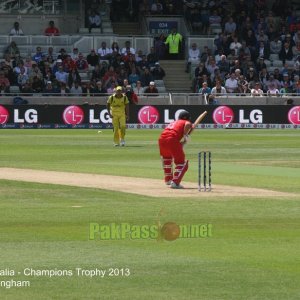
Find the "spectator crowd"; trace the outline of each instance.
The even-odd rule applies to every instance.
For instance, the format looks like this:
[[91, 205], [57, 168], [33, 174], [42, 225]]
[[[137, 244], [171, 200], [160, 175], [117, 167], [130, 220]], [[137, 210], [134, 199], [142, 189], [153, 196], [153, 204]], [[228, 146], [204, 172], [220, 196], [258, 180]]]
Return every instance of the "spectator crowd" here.
[[[186, 72], [191, 72], [193, 76], [192, 91], [206, 95], [233, 94], [260, 96], [264, 94], [273, 95], [295, 94], [300, 95], [299, 71], [300, 67], [300, 6], [289, 0], [276, 0], [272, 1], [260, 0], [247, 1], [243, 0], [206, 0], [202, 1], [188, 0], [179, 1], [155, 0], [132, 1], [132, 7], [125, 1], [89, 0], [87, 4], [87, 16], [86, 21], [90, 30], [95, 27], [101, 28], [101, 18], [106, 15], [113, 19], [122, 18], [122, 13], [136, 11], [136, 15], [183, 14], [194, 30], [201, 34], [216, 34], [213, 47], [198, 48], [197, 44], [193, 42], [188, 52]], [[167, 37], [162, 34], [155, 42], [148, 54], [133, 48], [129, 41], [120, 46], [115, 42], [108, 46], [104, 41], [98, 49], [93, 49], [86, 55], [75, 47], [70, 54], [63, 49], [54, 54], [53, 47], [43, 49], [37, 46], [35, 55], [21, 58], [17, 43], [11, 42], [7, 47], [0, 65], [0, 84], [1, 94], [8, 93], [12, 85], [17, 85], [21, 93], [67, 94], [74, 95], [91, 95], [111, 93], [116, 85], [124, 86], [124, 92], [130, 89], [138, 95], [155, 91], [155, 80], [162, 80], [166, 74], [158, 62], [165, 57]], [[60, 35], [59, 29], [50, 21], [49, 26], [45, 31], [46, 35]], [[16, 21], [9, 35], [23, 35], [22, 29]]]

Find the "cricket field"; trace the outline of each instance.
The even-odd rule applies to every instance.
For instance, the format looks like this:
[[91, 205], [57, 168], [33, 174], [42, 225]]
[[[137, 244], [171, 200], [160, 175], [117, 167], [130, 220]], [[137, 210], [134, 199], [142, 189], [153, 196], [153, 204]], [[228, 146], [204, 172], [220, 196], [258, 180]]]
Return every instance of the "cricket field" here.
[[[160, 130], [127, 130], [126, 147], [113, 147], [111, 130], [58, 129], [54, 130], [31, 129], [11, 130], [0, 130], [0, 299], [22, 300], [83, 299], [166, 299], [243, 300], [260, 299], [265, 300], [300, 299], [300, 130], [195, 130], [191, 141], [185, 148], [189, 169], [182, 183], [187, 188], [183, 190], [172, 190], [164, 184], [157, 142]], [[207, 193], [197, 191], [198, 151], [212, 151], [212, 191]]]

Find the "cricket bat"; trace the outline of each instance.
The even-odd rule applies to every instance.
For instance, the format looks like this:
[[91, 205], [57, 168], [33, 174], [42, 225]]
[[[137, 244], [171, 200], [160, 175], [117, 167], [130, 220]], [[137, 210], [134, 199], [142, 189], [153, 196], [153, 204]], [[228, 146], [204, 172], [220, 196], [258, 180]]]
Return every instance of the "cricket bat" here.
[[199, 123], [204, 119], [207, 114], [207, 111], [205, 111], [201, 114], [200, 114], [198, 118], [196, 119], [188, 133], [188, 135], [190, 135]]

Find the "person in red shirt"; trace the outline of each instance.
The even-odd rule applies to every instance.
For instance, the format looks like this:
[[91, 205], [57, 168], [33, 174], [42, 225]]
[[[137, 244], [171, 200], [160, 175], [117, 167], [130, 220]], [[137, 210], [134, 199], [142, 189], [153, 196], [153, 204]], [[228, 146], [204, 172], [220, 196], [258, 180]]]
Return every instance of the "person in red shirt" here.
[[50, 21], [49, 24], [49, 28], [48, 26], [45, 30], [45, 35], [48, 36], [59, 36], [60, 34], [60, 32], [58, 28], [56, 27], [55, 26], [54, 21]]
[[[180, 183], [184, 175], [188, 168], [188, 160], [185, 160], [185, 154], [183, 150], [183, 145], [187, 142], [188, 138], [188, 134], [192, 126], [190, 113], [184, 110], [179, 114], [178, 120], [175, 121], [169, 124], [160, 135], [158, 143], [163, 166], [165, 183], [171, 187], [175, 189], [180, 189], [184, 187]], [[175, 170], [173, 175], [173, 160], [175, 164]]]

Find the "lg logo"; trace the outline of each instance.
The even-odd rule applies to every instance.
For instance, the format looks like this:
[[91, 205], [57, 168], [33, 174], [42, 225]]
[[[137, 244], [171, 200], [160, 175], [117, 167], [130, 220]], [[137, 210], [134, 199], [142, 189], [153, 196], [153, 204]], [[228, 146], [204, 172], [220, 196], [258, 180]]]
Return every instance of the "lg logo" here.
[[9, 113], [7, 109], [5, 107], [1, 106], [0, 107], [0, 124], [6, 124], [8, 121], [9, 117]]
[[78, 106], [70, 106], [66, 108], [63, 113], [63, 119], [66, 125], [67, 124], [72, 125], [76, 125], [81, 124], [84, 120], [84, 111]]
[[288, 113], [288, 119], [290, 123], [296, 125], [300, 125], [300, 106], [296, 106], [291, 109], [290, 110]]
[[[213, 113], [213, 117], [214, 123], [224, 125], [233, 123], [235, 116], [235, 115], [233, 111], [230, 107], [226, 106], [221, 106], [217, 108], [216, 108]], [[263, 123], [263, 114], [261, 110], [257, 109], [252, 110], [252, 111], [246, 116], [245, 110], [241, 109], [239, 112], [238, 119], [238, 123], [244, 124], [248, 124], [250, 123], [255, 124], [259, 124]]]

